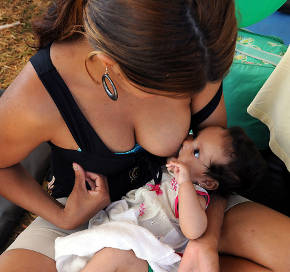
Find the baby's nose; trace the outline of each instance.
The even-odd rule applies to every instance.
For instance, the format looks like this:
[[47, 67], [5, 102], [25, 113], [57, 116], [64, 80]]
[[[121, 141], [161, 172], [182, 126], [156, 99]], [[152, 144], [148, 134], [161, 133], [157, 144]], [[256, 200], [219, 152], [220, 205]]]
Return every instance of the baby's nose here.
[[183, 143], [183, 147], [188, 147], [193, 141], [193, 137], [190, 135], [188, 135], [184, 141]]

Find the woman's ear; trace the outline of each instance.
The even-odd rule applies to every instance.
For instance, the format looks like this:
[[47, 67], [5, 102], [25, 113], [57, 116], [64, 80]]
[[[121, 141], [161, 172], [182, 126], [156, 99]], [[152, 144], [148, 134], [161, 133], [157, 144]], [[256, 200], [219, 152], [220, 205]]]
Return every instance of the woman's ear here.
[[98, 52], [96, 55], [96, 56], [98, 59], [103, 65], [103, 66], [107, 67], [111, 67], [115, 65], [116, 63], [113, 59], [106, 54], [102, 52]]
[[116, 66], [118, 66], [116, 62], [111, 57], [104, 53], [100, 51], [93, 51], [89, 53], [88, 57], [89, 59], [94, 58], [102, 63], [103, 66], [109, 68], [107, 69], [111, 69], [115, 67]]
[[219, 184], [220, 183], [216, 180], [212, 178], [205, 176], [207, 177], [204, 177], [198, 181], [199, 185], [205, 189], [208, 190], [216, 190], [218, 188]]

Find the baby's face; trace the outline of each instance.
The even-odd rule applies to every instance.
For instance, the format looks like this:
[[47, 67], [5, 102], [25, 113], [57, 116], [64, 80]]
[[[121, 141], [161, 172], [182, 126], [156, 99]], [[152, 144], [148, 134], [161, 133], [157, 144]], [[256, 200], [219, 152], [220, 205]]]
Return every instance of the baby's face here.
[[209, 166], [211, 162], [222, 164], [228, 163], [228, 159], [224, 153], [224, 146], [226, 139], [225, 134], [226, 130], [220, 127], [209, 127], [200, 131], [198, 135], [194, 139], [192, 135], [190, 135], [185, 139], [179, 151], [177, 159], [183, 162], [189, 167], [190, 171], [191, 178], [193, 182], [198, 182], [204, 178], [204, 174]]

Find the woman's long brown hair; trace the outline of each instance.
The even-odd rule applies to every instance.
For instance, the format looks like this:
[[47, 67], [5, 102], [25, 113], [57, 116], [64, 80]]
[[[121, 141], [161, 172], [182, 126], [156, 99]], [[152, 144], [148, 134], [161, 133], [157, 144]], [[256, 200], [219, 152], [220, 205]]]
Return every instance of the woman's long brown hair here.
[[76, 28], [84, 30], [93, 48], [105, 53], [116, 61], [127, 78], [137, 85], [152, 89], [182, 94], [198, 92], [204, 87], [206, 83], [221, 80], [227, 72], [232, 62], [235, 46], [237, 28], [235, 15], [234, 0], [136, 0], [57, 0], [55, 4], [51, 7], [42, 21], [38, 21], [35, 25], [35, 29], [39, 42], [39, 47], [43, 47], [56, 40], [71, 39], [77, 39], [82, 35], [75, 31]]

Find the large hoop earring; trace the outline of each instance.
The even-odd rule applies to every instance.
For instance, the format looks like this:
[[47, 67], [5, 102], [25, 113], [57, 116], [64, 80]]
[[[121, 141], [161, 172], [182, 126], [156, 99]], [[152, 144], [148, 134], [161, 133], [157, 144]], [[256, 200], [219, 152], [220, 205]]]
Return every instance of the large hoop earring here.
[[[110, 98], [114, 101], [116, 101], [118, 99], [118, 95], [117, 90], [112, 80], [109, 75], [107, 67], [106, 68], [105, 74], [103, 74], [102, 79], [102, 83], [105, 90], [105, 91], [109, 97]], [[110, 90], [106, 82], [106, 78], [109, 81], [113, 90], [113, 94]]]

